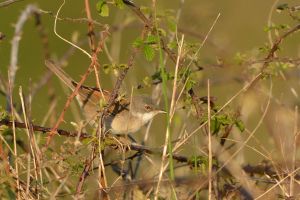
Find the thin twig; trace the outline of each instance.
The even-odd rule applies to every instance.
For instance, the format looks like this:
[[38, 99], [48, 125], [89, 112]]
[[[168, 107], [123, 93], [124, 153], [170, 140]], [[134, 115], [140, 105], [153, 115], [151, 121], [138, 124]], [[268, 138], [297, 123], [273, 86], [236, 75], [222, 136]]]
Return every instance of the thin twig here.
[[[105, 99], [100, 82], [98, 71], [97, 67], [101, 64], [98, 63], [97, 55], [103, 48], [106, 37], [109, 35], [108, 29], [104, 30], [102, 35], [102, 37], [97, 46], [96, 47], [96, 42], [94, 30], [94, 25], [93, 20], [90, 9], [90, 4], [88, 0], [85, 0], [85, 9], [88, 20], [88, 31], [89, 45], [92, 53], [91, 64], [92, 65], [93, 65], [96, 78], [96, 83], [98, 88], [101, 93], [103, 99]], [[107, 187], [107, 180], [105, 171], [104, 164], [102, 157], [103, 157], [103, 152], [99, 151], [99, 182], [98, 180], [99, 187], [99, 191], [102, 192], [102, 188]], [[93, 148], [95, 149], [99, 146], [101, 146], [102, 138], [102, 123], [100, 123], [98, 135], [98, 144], [94, 144]], [[85, 176], [82, 176], [78, 186], [80, 186], [80, 182], [84, 183]], [[76, 195], [80, 193], [81, 189], [80, 187], [77, 187]], [[104, 193], [103, 198], [104, 199], [109, 199], [109, 196]], [[93, 159], [95, 158], [91, 158], [91, 163]]]
[[[20, 96], [22, 109], [26, 132], [27, 133], [28, 141], [30, 147], [30, 151], [33, 157], [34, 173], [34, 175], [36, 183], [35, 188], [35, 193], [39, 199], [40, 193], [37, 186], [40, 181], [42, 182], [42, 174], [38, 172], [40, 172], [41, 162], [39, 149], [34, 136], [32, 128], [29, 125], [29, 121], [25, 107], [24, 97], [23, 96], [22, 87], [20, 87], [19, 90], [19, 94]], [[40, 180], [39, 178], [40, 176]]]
[[293, 28], [289, 30], [276, 39], [276, 40], [270, 50], [268, 54], [265, 59], [266, 60], [263, 64], [263, 66], [261, 70], [262, 71], [264, 71], [266, 67], [267, 67], [270, 62], [270, 59], [271, 61], [273, 57], [274, 58], [275, 53], [279, 48], [279, 46], [284, 39], [290, 35], [298, 31], [299, 31], [300, 27], [300, 24], [297, 25]]
[[[12, 43], [11, 54], [10, 59], [9, 74], [9, 78], [11, 82], [12, 88], [13, 89], [15, 81], [16, 73], [18, 69], [18, 61], [19, 45], [21, 38], [22, 34], [22, 30], [25, 23], [31, 14], [36, 13], [38, 13], [38, 8], [34, 5], [29, 4], [21, 14], [15, 26], [15, 31], [14, 36], [11, 43]], [[9, 96], [7, 99], [7, 103], [9, 106]]]
[[78, 199], [81, 193], [82, 188], [85, 180], [88, 175], [94, 159], [96, 158], [96, 155], [94, 151], [95, 151], [95, 148], [93, 148], [93, 152], [91, 153], [90, 157], [86, 158], [84, 167], [83, 171], [80, 176], [79, 180], [76, 187], [76, 191], [75, 195], [77, 199]]
[[6, 7], [14, 3], [20, 2], [21, 1], [25, 1], [23, 0], [8, 0], [0, 3], [0, 9], [2, 7]]
[[212, 141], [211, 124], [211, 115], [210, 98], [210, 82], [208, 78], [207, 83], [207, 94], [208, 100], [207, 107], [208, 125], [208, 162], [209, 160], [208, 167], [208, 179], [209, 184], [208, 191], [208, 199], [211, 200], [212, 198], [212, 180], [213, 182], [212, 175], [212, 161], [213, 157], [212, 146]]
[[[14, 127], [21, 128], [26, 128], [26, 124], [22, 122], [12, 121], [4, 119], [2, 120], [0, 120], [0, 126], [3, 125], [5, 125], [11, 127], [16, 126]], [[38, 132], [47, 133], [51, 131], [52, 129], [53, 128], [41, 126], [35, 125], [31, 123], [30, 124], [29, 126], [31, 126], [33, 130]], [[76, 137], [78, 136], [78, 132], [72, 132], [61, 129], [57, 129], [57, 133], [62, 136], [72, 137]], [[92, 137], [90, 136], [86, 133], [82, 133], [84, 132], [80, 133], [80, 139], [84, 139]]]
[[[90, 22], [90, 20], [86, 18], [73, 18], [67, 17], [61, 18], [63, 17], [57, 17], [57, 20], [62, 21], [64, 21], [76, 23], [85, 23]], [[56, 18], [56, 15], [51, 11], [50, 11], [39, 9], [40, 11], [40, 13], [44, 14], [48, 14], [53, 17]], [[91, 21], [96, 25], [101, 27], [105, 27], [106, 25], [99, 22], [95, 20]]]
[[90, 58], [92, 58], [92, 57], [87, 51], [75, 44], [66, 39], [59, 34], [58, 35], [57, 28], [57, 22], [58, 16], [60, 12], [60, 11], [64, 5], [65, 4], [65, 0], [63, 0], [63, 2], [59, 8], [56, 15], [54, 23], [53, 30], [56, 36], [60, 38], [62, 40], [74, 47], [81, 51], [82, 52]]
[[76, 86], [76, 87], [72, 93], [68, 98], [64, 106], [63, 110], [60, 115], [56, 123], [49, 134], [48, 134], [46, 143], [45, 147], [46, 149], [49, 145], [53, 136], [55, 135], [61, 122], [63, 121], [65, 113], [74, 97], [77, 95], [80, 88], [86, 79], [93, 69], [93, 65], [90, 65], [85, 73], [82, 77], [82, 78], [78, 83]]
[[[13, 102], [13, 87], [10, 80], [9, 71], [8, 74], [8, 90], [9, 102], [12, 120], [11, 123], [11, 125], [13, 133], [14, 152], [14, 155], [17, 159], [18, 155], [17, 146], [16, 129], [16, 125], [14, 113]], [[18, 161], [16, 158], [15, 164], [16, 180], [17, 186], [16, 191], [17, 189], [17, 196], [19, 200], [20, 198], [20, 189], [19, 172], [19, 168]]]

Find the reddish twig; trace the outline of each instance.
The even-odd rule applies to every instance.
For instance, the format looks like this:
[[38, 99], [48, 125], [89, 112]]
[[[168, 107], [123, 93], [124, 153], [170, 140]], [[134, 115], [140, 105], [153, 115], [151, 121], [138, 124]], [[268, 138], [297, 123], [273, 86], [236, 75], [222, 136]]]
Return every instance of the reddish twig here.
[[116, 99], [122, 84], [122, 83], [126, 76], [129, 70], [133, 65], [134, 64], [134, 60], [138, 51], [138, 49], [136, 48], [134, 48], [130, 57], [129, 58], [127, 65], [127, 67], [121, 71], [120, 75], [118, 77], [113, 90], [110, 97], [107, 108], [108, 108], [114, 104], [115, 99]]
[[300, 24], [297, 25], [293, 28], [289, 30], [283, 34], [279, 37], [277, 39], [274, 43], [266, 58], [264, 59], [267, 61], [265, 61], [263, 66], [261, 70], [263, 71], [267, 66], [272, 58], [274, 58], [275, 53], [279, 48], [279, 46], [284, 39], [293, 33], [298, 31], [300, 28]]
[[88, 0], [85, 0], [85, 9], [88, 20], [88, 35], [90, 43], [89, 44], [93, 54], [96, 53], [95, 37], [93, 21], [92, 16], [90, 11], [90, 7], [89, 2]]
[[[96, 82], [97, 86], [102, 94], [103, 99], [105, 99], [103, 95], [98, 72], [97, 68], [99, 65], [97, 57], [97, 54], [102, 50], [104, 42], [106, 38], [109, 34], [107, 28], [102, 35], [102, 37], [98, 44], [96, 48], [96, 43], [94, 29], [93, 21], [90, 9], [90, 5], [88, 0], [85, 0], [85, 9], [88, 20], [88, 29], [89, 45], [91, 49], [92, 53], [91, 62], [91, 66], [93, 66], [96, 78]], [[78, 198], [81, 192], [85, 179], [87, 176], [93, 162], [93, 161], [96, 157], [95, 151], [98, 147], [97, 143], [94, 143], [93, 147], [93, 151], [91, 155], [91, 158], [86, 160], [84, 169], [79, 179], [76, 189], [76, 197]], [[104, 172], [104, 169], [101, 169], [101, 180], [100, 179], [101, 184], [100, 189], [102, 189], [102, 183], [104, 187], [107, 187], [106, 182], [103, 176]], [[106, 195], [107, 194], [104, 194], [103, 199], [108, 199]], [[101, 160], [102, 156], [100, 156]], [[102, 152], [99, 153], [102, 154]]]
[[[54, 13], [51, 11], [44, 10], [40, 9], [40, 12], [43, 14], [47, 14], [55, 18], [59, 21], [65, 21], [73, 23], [85, 23], [90, 22], [90, 20], [86, 18], [79, 18], [63, 17], [65, 18], [61, 17], [56, 17]], [[92, 20], [93, 24], [98, 26], [103, 27], [106, 25], [104, 24], [103, 24], [95, 20]]]
[[64, 106], [63, 110], [60, 115], [54, 127], [52, 128], [47, 137], [46, 146], [45, 144], [45, 149], [47, 149], [50, 143], [52, 138], [56, 133], [60, 124], [64, 119], [64, 116], [66, 111], [70, 105], [70, 104], [73, 99], [78, 93], [78, 91], [86, 79], [93, 69], [94, 65], [93, 62], [88, 68], [84, 75], [83, 75], [81, 79], [76, 86], [76, 87], [72, 93], [68, 98]]
[[81, 193], [82, 188], [85, 180], [86, 178], [89, 174], [89, 172], [91, 168], [93, 162], [96, 157], [95, 150], [95, 148], [93, 148], [93, 152], [92, 152], [90, 157], [88, 158], [86, 158], [84, 168], [81, 174], [78, 182], [76, 188], [76, 195], [75, 195], [77, 199], [78, 199]]
[[300, 28], [300, 23], [293, 28], [284, 33], [276, 39], [276, 40], [272, 46], [269, 52], [265, 58], [263, 64], [262, 68], [260, 69], [260, 73], [252, 83], [249, 87], [249, 88], [255, 86], [257, 82], [264, 74], [264, 72], [265, 70], [272, 61], [272, 60], [275, 56], [275, 52], [279, 49], [279, 45], [281, 44], [284, 39], [293, 33], [298, 32]]

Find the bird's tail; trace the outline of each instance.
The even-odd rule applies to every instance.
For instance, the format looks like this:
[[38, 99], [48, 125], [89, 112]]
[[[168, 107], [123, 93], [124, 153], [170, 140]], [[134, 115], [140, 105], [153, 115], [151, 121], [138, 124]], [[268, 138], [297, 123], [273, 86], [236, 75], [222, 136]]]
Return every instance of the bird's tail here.
[[76, 83], [64, 70], [63, 72], [63, 69], [55, 64], [52, 60], [45, 60], [45, 64], [48, 68], [50, 70], [59, 77], [59, 79], [65, 83], [72, 91], [75, 89]]

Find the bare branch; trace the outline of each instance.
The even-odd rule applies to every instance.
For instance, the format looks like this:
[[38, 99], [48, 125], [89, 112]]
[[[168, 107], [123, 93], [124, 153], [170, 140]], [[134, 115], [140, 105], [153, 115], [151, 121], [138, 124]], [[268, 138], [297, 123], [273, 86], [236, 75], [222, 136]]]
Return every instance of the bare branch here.
[[0, 9], [2, 7], [6, 7], [14, 3], [20, 2], [21, 1], [25, 1], [23, 0], [8, 0], [0, 3]]

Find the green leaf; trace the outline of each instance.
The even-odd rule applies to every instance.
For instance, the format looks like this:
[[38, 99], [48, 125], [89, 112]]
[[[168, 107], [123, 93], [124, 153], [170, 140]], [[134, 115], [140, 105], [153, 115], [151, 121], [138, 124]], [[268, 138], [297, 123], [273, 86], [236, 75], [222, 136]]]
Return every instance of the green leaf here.
[[220, 130], [221, 126], [221, 124], [218, 118], [216, 117], [215, 117], [211, 119], [211, 130], [213, 134], [217, 134]]
[[109, 16], [109, 8], [105, 0], [99, 0], [96, 5], [96, 9], [97, 9], [99, 15], [103, 17], [105, 17]]
[[9, 115], [8, 115], [7, 111], [0, 106], [0, 120], [4, 120], [4, 119], [8, 120], [9, 119]]
[[158, 32], [160, 36], [166, 37], [167, 34], [165, 30], [161, 28], [158, 28]]
[[144, 54], [147, 61], [152, 61], [155, 55], [155, 50], [149, 45], [145, 45], [143, 51], [144, 49]]
[[188, 79], [186, 85], [186, 90], [188, 91], [193, 88], [196, 83], [194, 80], [190, 79]]
[[161, 81], [162, 79], [160, 71], [161, 70], [157, 71], [151, 76], [152, 80], [157, 80]]
[[128, 65], [126, 64], [119, 64], [117, 67], [117, 69], [122, 69], [120, 70], [128, 69]]
[[289, 9], [289, 5], [286, 3], [281, 3], [283, 4], [279, 4], [276, 9], [277, 9], [278, 12], [288, 9]]
[[151, 85], [151, 78], [148, 76], [146, 76], [143, 80], [144, 85], [146, 85], [148, 87], [152, 86]]
[[289, 28], [289, 25], [287, 24], [271, 24], [270, 26], [264, 27], [263, 31], [264, 30], [266, 32], [268, 32], [274, 30], [283, 30]]
[[92, 143], [93, 142], [97, 141], [98, 140], [94, 137], [90, 137], [92, 138], [83, 138], [85, 139], [81, 140], [82, 144], [87, 145]]
[[245, 62], [247, 59], [247, 55], [245, 54], [243, 54], [239, 52], [238, 52], [234, 55], [234, 59], [236, 63], [237, 61], [237, 64], [241, 64]]
[[263, 46], [258, 48], [258, 50], [262, 53], [266, 53], [270, 51], [270, 47], [266, 44]]
[[153, 12], [151, 11], [153, 11], [151, 7], [141, 6], [140, 5], [140, 10], [145, 14], [149, 14]]
[[242, 133], [245, 129], [245, 126], [242, 120], [238, 119], [235, 121], [236, 128], [237, 127]]
[[178, 46], [176, 41], [174, 41], [167, 44], [167, 45], [169, 49], [174, 50], [176, 47], [177, 49], [177, 45]]
[[108, 74], [111, 70], [112, 68], [113, 70], [113, 66], [108, 64], [104, 64], [102, 67], [103, 70], [105, 74]]
[[228, 115], [222, 114], [224, 115], [218, 115], [217, 117], [219, 121], [222, 125], [229, 125], [233, 123], [233, 121]]
[[155, 35], [148, 35], [145, 41], [145, 44], [156, 44], [158, 41], [158, 37]]
[[16, 191], [12, 191], [11, 188], [7, 187], [5, 187], [7, 193], [8, 199], [16, 199], [15, 192]]
[[204, 166], [208, 165], [208, 162], [207, 157], [203, 156], [191, 156], [193, 157], [189, 158], [188, 163], [192, 165], [190, 166], [197, 167], [195, 166], [199, 167], [200, 165], [204, 165]]
[[171, 32], [175, 32], [177, 29], [177, 25], [175, 20], [174, 19], [170, 19], [170, 17], [167, 22], [168, 28], [169, 28]]
[[101, 112], [103, 109], [104, 108], [107, 106], [107, 103], [105, 99], [101, 98], [100, 97], [99, 104], [99, 108], [98, 108]]
[[116, 5], [119, 9], [124, 9], [125, 5], [123, 1], [124, 0], [114, 0], [114, 1]]
[[143, 44], [144, 43], [142, 39], [141, 38], [138, 38], [133, 42], [133, 46], [136, 48], [140, 48]]

